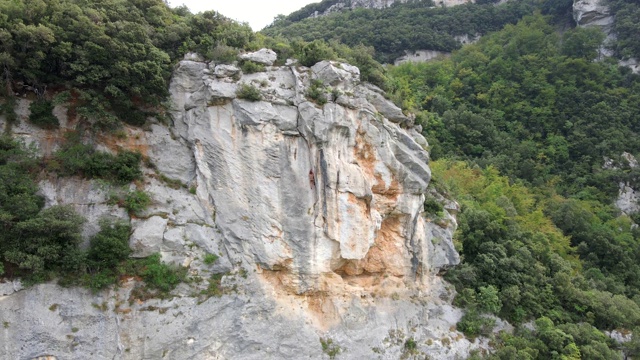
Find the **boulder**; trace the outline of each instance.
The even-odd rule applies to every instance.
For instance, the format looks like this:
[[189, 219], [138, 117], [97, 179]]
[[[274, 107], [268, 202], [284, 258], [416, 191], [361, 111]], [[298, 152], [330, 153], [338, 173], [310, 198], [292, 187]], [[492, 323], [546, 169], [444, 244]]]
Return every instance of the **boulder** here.
[[235, 66], [231, 65], [224, 64], [220, 64], [215, 66], [214, 71], [214, 75], [219, 78], [231, 77], [239, 73], [240, 69]]
[[324, 84], [334, 86], [347, 83], [354, 84], [358, 83], [360, 80], [360, 72], [358, 68], [348, 64], [325, 60], [318, 63], [311, 67], [312, 73], [312, 78], [322, 81]]
[[239, 55], [240, 59], [245, 60], [251, 61], [265, 65], [272, 66], [277, 59], [277, 55], [274, 51], [269, 49], [264, 48], [254, 52], [252, 52]]

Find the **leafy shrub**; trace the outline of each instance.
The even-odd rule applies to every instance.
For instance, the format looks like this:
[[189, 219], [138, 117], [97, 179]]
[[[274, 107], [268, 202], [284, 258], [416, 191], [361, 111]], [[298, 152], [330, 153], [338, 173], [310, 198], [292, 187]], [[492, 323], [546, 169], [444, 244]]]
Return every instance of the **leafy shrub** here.
[[243, 73], [250, 74], [258, 72], [262, 72], [265, 71], [265, 66], [262, 64], [257, 63], [252, 61], [247, 60], [242, 62], [241, 67], [241, 71], [242, 69]]
[[6, 119], [8, 123], [12, 124], [16, 123], [18, 119], [15, 110], [16, 102], [16, 98], [13, 96], [6, 96], [5, 99], [4, 103], [0, 106], [0, 113], [4, 113]]
[[63, 269], [73, 268], [77, 266], [79, 253], [77, 247], [81, 240], [80, 233], [84, 219], [77, 214], [70, 206], [53, 206], [32, 217], [14, 223], [12, 227], [6, 231], [0, 239], [1, 246], [4, 251], [4, 260], [15, 265], [22, 271], [28, 282], [38, 282], [47, 280]]
[[[82, 285], [89, 288], [94, 292], [97, 292], [110, 286], [117, 284], [118, 278], [118, 274], [111, 269], [104, 269], [96, 273], [90, 274], [86, 274], [83, 278]], [[66, 285], [77, 285], [72, 282]]]
[[99, 178], [118, 183], [127, 183], [138, 179], [142, 176], [142, 172], [140, 168], [141, 154], [136, 152], [122, 151], [115, 155], [95, 150], [92, 146], [81, 143], [78, 139], [70, 137], [64, 147], [58, 151], [53, 156], [54, 162], [51, 169], [58, 172], [61, 176], [71, 176], [78, 175], [90, 178]]
[[502, 307], [502, 303], [499, 297], [499, 293], [497, 288], [492, 285], [487, 286], [480, 286], [477, 293], [476, 298], [478, 310], [487, 313], [498, 314]]
[[435, 199], [435, 198], [428, 196], [427, 196], [425, 200], [423, 208], [424, 208], [424, 210], [427, 214], [436, 215], [440, 215], [442, 214], [444, 209], [442, 204]]
[[142, 176], [142, 172], [140, 169], [141, 154], [137, 152], [125, 151], [120, 151], [112, 162], [113, 169], [104, 178], [113, 180], [124, 183], [133, 181], [138, 179]]
[[479, 312], [472, 308], [467, 310], [461, 319], [457, 324], [457, 329], [464, 333], [468, 337], [472, 339], [480, 335], [487, 336], [491, 333], [495, 325], [495, 321], [494, 319], [481, 316]]
[[335, 59], [335, 54], [333, 50], [324, 41], [316, 40], [312, 42], [305, 45], [302, 49], [299, 60], [302, 65], [307, 66], [312, 66], [318, 62], [325, 60], [331, 60]]
[[149, 288], [158, 290], [165, 293], [174, 289], [176, 285], [183, 281], [186, 276], [186, 268], [171, 266], [160, 261], [160, 254], [154, 254], [142, 260], [142, 267], [139, 273]]
[[412, 352], [416, 350], [417, 350], [417, 343], [413, 337], [407, 339], [404, 344], [404, 348], [409, 351]]
[[313, 80], [309, 89], [307, 93], [307, 97], [309, 97], [312, 101], [321, 106], [327, 103], [328, 100], [326, 94], [326, 89], [322, 81], [318, 80]]
[[128, 124], [133, 126], [140, 127], [146, 123], [148, 114], [146, 112], [142, 111], [131, 104], [115, 104], [112, 106], [114, 114], [117, 118]]
[[234, 62], [237, 58], [238, 54], [238, 50], [236, 48], [219, 43], [215, 46], [209, 51], [205, 55], [206, 57], [216, 62], [229, 64]]
[[127, 259], [131, 252], [129, 245], [129, 238], [131, 231], [131, 226], [127, 223], [120, 221], [116, 222], [104, 220], [100, 222], [101, 230], [91, 239], [87, 257], [91, 267], [98, 269], [113, 269], [123, 261]]
[[136, 190], [126, 195], [124, 199], [124, 206], [127, 210], [130, 215], [139, 215], [151, 202], [151, 198], [145, 191]]
[[243, 83], [238, 88], [236, 92], [236, 96], [241, 99], [245, 99], [251, 101], [258, 101], [262, 100], [262, 95], [258, 89], [252, 85]]
[[31, 103], [29, 108], [30, 110], [29, 121], [35, 125], [42, 128], [47, 129], [51, 129], [59, 127], [59, 120], [54, 116], [52, 112], [54, 107], [50, 101], [43, 100], [39, 100]]

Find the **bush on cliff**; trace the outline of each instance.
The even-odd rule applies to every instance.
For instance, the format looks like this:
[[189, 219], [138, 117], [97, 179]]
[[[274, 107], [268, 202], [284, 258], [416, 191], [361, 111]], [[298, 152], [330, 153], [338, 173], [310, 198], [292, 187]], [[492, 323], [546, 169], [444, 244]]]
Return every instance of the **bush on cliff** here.
[[34, 124], [42, 128], [47, 129], [51, 129], [56, 128], [60, 125], [58, 119], [54, 116], [52, 112], [54, 107], [50, 101], [43, 100], [39, 100], [31, 103], [30, 108], [30, 112], [29, 121]]
[[54, 206], [43, 210], [44, 202], [42, 197], [37, 194], [38, 187], [32, 175], [37, 169], [35, 157], [16, 141], [3, 136], [0, 140], [0, 220], [3, 230], [0, 234], [0, 261], [4, 262], [4, 274], [11, 276], [23, 276], [27, 282], [48, 280], [56, 273], [62, 271], [74, 271], [79, 262], [77, 247], [80, 241], [80, 230], [84, 220], [69, 207], [63, 206]]
[[93, 146], [82, 143], [79, 138], [78, 134], [71, 133], [68, 137], [66, 142], [61, 149], [54, 153], [52, 158], [49, 163], [49, 168], [54, 171], [63, 176], [72, 176], [79, 175], [88, 178], [98, 178], [103, 179], [117, 183], [128, 183], [138, 179], [142, 176], [142, 172], [140, 168], [140, 162], [142, 158], [140, 153], [128, 151], [121, 151], [115, 155], [105, 152], [95, 150]]

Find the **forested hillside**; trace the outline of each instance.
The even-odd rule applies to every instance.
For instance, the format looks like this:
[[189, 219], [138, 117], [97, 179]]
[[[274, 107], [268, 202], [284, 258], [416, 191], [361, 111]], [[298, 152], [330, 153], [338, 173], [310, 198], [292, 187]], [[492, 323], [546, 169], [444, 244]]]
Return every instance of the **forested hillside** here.
[[636, 58], [640, 58], [640, 36], [637, 35], [640, 33], [640, 22], [637, 20], [640, 19], [640, 6], [637, 1], [629, 0], [609, 0], [609, 2], [612, 12], [616, 17], [613, 29], [617, 37], [615, 48], [618, 56], [624, 58], [632, 57]]
[[[156, 105], [163, 101], [167, 93], [167, 84], [174, 62], [188, 51], [196, 51], [206, 56], [220, 56], [230, 49], [246, 47], [256, 37], [248, 26], [238, 24], [215, 12], [193, 15], [185, 8], [169, 9], [163, 1], [72, 1], [16, 1], [2, 0], [0, 4], [0, 66], [2, 70], [0, 81], [0, 95], [11, 95], [15, 92], [37, 93], [43, 101], [54, 91], [63, 100], [72, 97], [78, 114], [104, 128], [112, 127], [120, 120], [139, 125], [145, 119], [139, 104]], [[4, 107], [11, 107], [10, 100]]]
[[336, 40], [350, 46], [362, 45], [371, 46], [376, 49], [376, 59], [381, 62], [391, 62], [398, 57], [404, 55], [405, 50], [427, 49], [445, 51], [451, 51], [460, 47], [460, 42], [455, 39], [459, 36], [473, 37], [501, 29], [504, 25], [517, 22], [522, 16], [533, 13], [535, 7], [533, 2], [523, 1], [513, 1], [497, 6], [489, 2], [480, 2], [476, 4], [468, 4], [447, 8], [436, 8], [431, 0], [424, 0], [403, 4], [397, 4], [385, 9], [356, 9], [317, 18], [301, 18], [294, 13], [289, 17], [277, 20], [261, 32], [271, 36], [280, 36], [291, 39], [298, 38], [308, 41], [320, 39], [328, 40]]
[[[483, 38], [476, 44], [463, 47], [448, 60], [421, 64], [405, 64], [388, 70], [394, 97], [407, 109], [414, 111], [431, 145], [436, 185], [446, 189], [463, 204], [458, 235], [463, 264], [446, 274], [459, 292], [457, 302], [471, 309], [458, 326], [471, 336], [487, 332], [491, 322], [480, 313], [493, 313], [518, 325], [536, 319], [537, 330], [519, 329], [514, 336], [501, 336], [495, 358], [523, 358], [546, 359], [561, 355], [565, 358], [619, 358], [614, 353], [616, 346], [595, 330], [634, 329], [640, 326], [640, 233], [634, 224], [635, 214], [630, 218], [612, 206], [620, 182], [637, 186], [638, 171], [619, 155], [625, 152], [639, 154], [640, 77], [613, 61], [594, 62], [602, 36], [598, 28], [570, 30], [561, 35], [555, 31], [550, 19], [537, 14]], [[628, 345], [627, 354], [638, 354], [638, 340]], [[604, 168], [605, 158], [614, 159], [615, 168]]]

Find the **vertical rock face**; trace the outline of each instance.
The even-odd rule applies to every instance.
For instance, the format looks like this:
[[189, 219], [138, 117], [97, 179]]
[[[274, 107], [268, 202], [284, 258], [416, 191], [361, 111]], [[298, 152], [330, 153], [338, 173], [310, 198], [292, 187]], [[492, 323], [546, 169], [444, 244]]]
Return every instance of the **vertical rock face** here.
[[[176, 107], [172, 114], [177, 132], [186, 142], [193, 145], [199, 191], [216, 212], [216, 221], [233, 253], [276, 277], [287, 290], [299, 294], [335, 291], [335, 284], [342, 277], [375, 284], [390, 276], [402, 282], [422, 282], [432, 270], [427, 235], [429, 225], [422, 215], [424, 197], [430, 178], [428, 153], [418, 144], [426, 142], [417, 132], [404, 130], [400, 125], [408, 120], [397, 107], [383, 97], [377, 89], [359, 84], [359, 70], [346, 64], [322, 62], [310, 69], [285, 67], [235, 78], [209, 75], [222, 73], [218, 66], [206, 71], [203, 63], [184, 61], [177, 68], [170, 90]], [[333, 95], [327, 104], [320, 106], [305, 97], [312, 79], [322, 82]], [[248, 101], [235, 95], [239, 86], [252, 87], [260, 91], [263, 101]], [[436, 261], [444, 266], [458, 262], [454, 250], [449, 258]], [[453, 248], [449, 238], [442, 246]]]
[[[345, 358], [398, 358], [406, 352], [404, 345], [409, 337], [417, 341], [418, 351], [437, 359], [464, 357], [471, 348], [486, 347], [486, 342], [471, 343], [452, 328], [462, 314], [449, 305], [452, 293], [436, 274], [460, 261], [452, 243], [457, 203], [446, 200], [444, 216], [436, 223], [426, 218], [422, 210], [426, 192], [439, 196], [429, 188], [430, 174], [427, 143], [404, 114], [374, 86], [360, 83], [358, 69], [345, 63], [322, 62], [312, 67], [269, 67], [263, 73], [243, 74], [235, 66], [208, 64], [193, 56], [177, 65], [170, 87], [172, 126], [152, 124], [146, 131], [127, 129], [127, 139], [97, 139], [97, 146], [111, 151], [119, 147], [142, 150], [157, 169], [145, 169], [145, 179], [139, 185], [152, 196], [152, 205], [139, 218], [129, 219], [126, 213], [108, 204], [105, 189], [91, 181], [75, 179], [45, 179], [40, 184], [48, 205], [71, 203], [88, 219], [85, 236], [95, 233], [99, 216], [108, 215], [130, 220], [133, 230], [130, 241], [136, 258], [159, 252], [164, 260], [187, 266], [192, 279], [206, 279], [212, 274], [224, 274], [220, 286], [228, 290], [222, 297], [202, 297], [199, 281], [179, 285], [172, 299], [139, 300], [135, 295], [136, 279], [124, 280], [118, 288], [93, 294], [88, 290], [45, 284], [23, 289], [19, 283], [0, 282], [0, 320], [4, 325], [0, 359], [30, 359], [46, 356], [62, 359], [212, 359], [321, 358], [336, 350]], [[43, 145], [51, 134], [30, 128], [24, 120], [19, 135], [46, 152], [58, 145]], [[313, 101], [310, 87], [313, 80], [329, 101], [321, 106]], [[160, 181], [161, 175], [188, 185], [175, 189]], [[241, 98], [251, 87], [260, 94], [260, 102]], [[215, 264], [205, 264], [203, 256], [209, 252], [220, 256]]]
[[576, 0], [573, 5], [573, 15], [577, 25], [582, 26], [599, 26], [604, 28], [603, 30], [608, 34], [611, 30], [615, 18], [610, 13], [610, 9], [604, 0]]
[[[614, 205], [622, 212], [627, 215], [632, 215], [640, 212], [640, 194], [633, 186], [638, 187], [635, 185], [623, 181], [618, 184], [619, 188], [619, 194], [617, 199], [615, 200]], [[618, 169], [623, 168], [632, 169], [637, 169], [639, 165], [637, 159], [631, 154], [627, 152], [623, 152], [620, 157], [620, 162], [617, 162], [609, 158], [605, 158], [603, 169]]]

